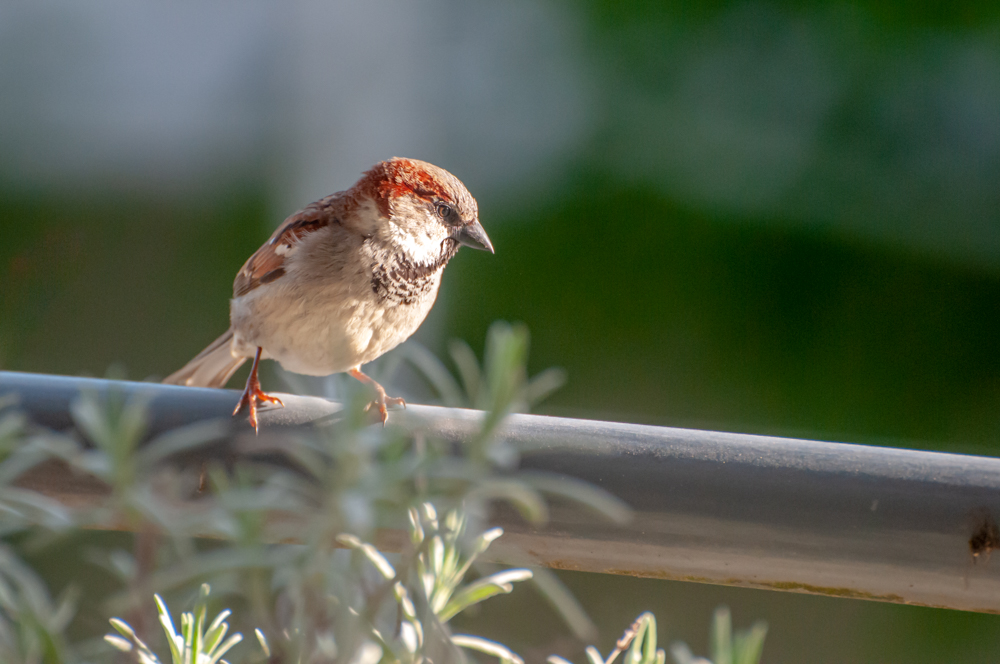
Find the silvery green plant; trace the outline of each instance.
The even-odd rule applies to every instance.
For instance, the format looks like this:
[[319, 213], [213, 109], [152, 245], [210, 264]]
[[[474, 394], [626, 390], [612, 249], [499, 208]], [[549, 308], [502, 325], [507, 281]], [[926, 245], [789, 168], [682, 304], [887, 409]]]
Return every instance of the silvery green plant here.
[[[524, 569], [507, 570], [464, 584], [473, 562], [502, 534], [502, 529], [494, 528], [468, 541], [465, 530], [465, 520], [459, 510], [452, 510], [440, 520], [432, 505], [426, 503], [410, 510], [410, 541], [414, 548], [395, 565], [374, 546], [351, 535], [341, 534], [337, 541], [360, 556], [379, 577], [387, 605], [395, 607], [395, 612], [373, 611], [363, 604], [348, 607], [348, 611], [361, 619], [354, 623], [359, 632], [358, 646], [348, 661], [418, 663], [430, 660], [428, 652], [451, 648], [464, 648], [492, 655], [512, 664], [522, 664], [522, 659], [503, 645], [472, 635], [452, 635], [442, 626], [458, 613], [495, 595], [512, 592], [513, 583], [531, 578], [531, 571]], [[227, 637], [229, 609], [222, 611], [209, 623], [207, 616], [208, 584], [203, 584], [194, 609], [181, 615], [181, 630], [176, 629], [166, 604], [159, 595], [154, 595], [159, 621], [164, 630], [172, 664], [215, 664], [243, 638], [238, 632]], [[138, 664], [160, 664], [164, 663], [126, 621], [113, 617], [110, 622], [116, 633], [107, 634], [103, 639], [115, 649], [133, 655]], [[340, 661], [342, 657], [336, 631], [331, 630], [322, 635], [308, 658], [279, 659], [283, 661]], [[273, 657], [272, 642], [287, 654], [296, 635], [285, 629], [278, 638], [269, 640], [260, 629], [254, 629], [264, 657]]]
[[463, 553], [466, 519], [462, 512], [453, 508], [440, 520], [432, 504], [425, 503], [418, 508], [410, 508], [409, 515], [411, 526], [411, 542], [418, 552], [415, 557], [416, 575], [425, 600], [436, 617], [443, 623], [473, 605], [498, 594], [512, 592], [512, 583], [532, 578], [532, 571], [527, 569], [510, 569], [489, 575], [463, 587], [459, 587], [475, 561], [504, 531], [500, 528], [493, 528], [479, 535], [469, 544], [467, 552]]
[[[19, 556], [14, 547], [6, 543], [0, 543], [0, 661], [12, 664], [58, 664], [70, 657], [71, 650], [64, 636], [65, 629], [75, 615], [77, 595], [70, 589], [57, 598], [52, 597], [43, 579]], [[37, 465], [51, 458], [53, 453], [66, 444], [61, 438], [34, 427], [17, 408], [17, 399], [12, 395], [0, 395], [0, 536], [7, 538], [16, 535], [34, 536], [67, 531], [72, 525], [71, 513], [59, 503], [39, 493], [14, 485], [15, 481]]]
[[52, 598], [43, 580], [6, 545], [0, 545], [0, 662], [7, 664], [60, 664], [70, 658], [71, 650], [64, 635], [66, 629], [76, 612], [76, 594], [70, 590], [57, 599]]
[[[325, 661], [359, 664], [464, 661], [463, 651], [475, 650], [514, 664], [521, 658], [505, 647], [473, 635], [452, 635], [449, 621], [465, 609], [530, 579], [551, 599], [578, 635], [593, 633], [593, 625], [555, 575], [545, 570], [498, 570], [480, 557], [501, 531], [486, 527], [486, 517], [495, 501], [507, 502], [532, 523], [545, 522], [548, 495], [568, 499], [618, 522], [629, 518], [622, 502], [580, 481], [552, 474], [517, 471], [518, 450], [495, 436], [505, 415], [524, 410], [561, 383], [561, 373], [549, 370], [529, 380], [525, 367], [529, 336], [523, 327], [498, 323], [491, 327], [481, 368], [468, 345], [452, 344], [451, 353], [460, 377], [453, 379], [441, 363], [413, 362], [438, 374], [429, 377], [448, 405], [470, 405], [489, 409], [477, 433], [460, 449], [416, 427], [372, 427], [365, 408], [370, 396], [361, 389], [348, 390], [340, 417], [313, 430], [281, 435], [270, 448], [255, 438], [265, 455], [243, 454], [234, 466], [179, 467], [172, 459], [224, 434], [229, 422], [208, 422], [178, 429], [147, 440], [148, 400], [114, 391], [83, 393], [71, 407], [77, 434], [29, 431], [25, 420], [0, 406], [0, 534], [60, 528], [126, 528], [136, 533], [134, 552], [111, 548], [99, 560], [120, 577], [124, 591], [109, 602], [115, 613], [127, 613], [136, 630], [120, 620], [110, 642], [147, 664], [154, 661], [140, 618], [152, 592], [186, 592], [208, 580], [241, 608], [237, 625], [253, 625], [261, 646], [238, 661], [271, 661], [298, 664]], [[75, 659], [62, 634], [74, 609], [70, 600], [52, 601], [41, 581], [30, 588], [31, 572], [11, 575], [13, 592], [4, 594], [3, 576], [16, 567], [0, 557], [0, 654], [5, 662], [54, 664]], [[34, 493], [10, 486], [14, 478], [50, 456], [101, 479], [112, 490], [71, 511]], [[207, 622], [207, 589], [177, 631], [162, 622], [170, 614], [158, 595], [157, 611], [168, 638], [171, 658], [191, 656], [191, 664], [217, 662], [235, 642], [225, 638], [228, 614]], [[655, 622], [651, 615], [635, 628], [630, 653], [654, 652], [642, 664], [663, 664], [662, 650], [655, 649]], [[411, 536], [384, 553], [385, 532], [409, 531]], [[1, 629], [7, 616], [19, 627], [11, 638]], [[42, 617], [18, 622], [16, 615]]]
[[430, 502], [409, 510], [411, 553], [399, 557], [401, 562], [410, 568], [398, 570], [374, 546], [349, 535], [341, 535], [338, 541], [362, 555], [393, 589], [392, 596], [398, 604], [397, 628], [392, 631], [372, 627], [372, 638], [392, 661], [421, 662], [430, 648], [426, 634], [432, 634], [444, 640], [437, 647], [457, 646], [497, 656], [506, 661], [521, 662], [520, 658], [504, 646], [473, 635], [452, 635], [445, 626], [453, 617], [472, 606], [499, 594], [511, 593], [515, 582], [529, 580], [533, 571], [526, 569], [509, 569], [483, 577], [469, 583], [463, 583], [474, 562], [503, 533], [501, 528], [493, 528], [469, 540], [466, 531], [466, 519], [460, 510], [453, 509], [441, 518]]
[[74, 449], [73, 445], [62, 437], [32, 426], [24, 414], [17, 409], [17, 399], [15, 395], [0, 395], [0, 536], [36, 527], [57, 531], [70, 527], [72, 523], [69, 511], [58, 502], [37, 492], [16, 486], [15, 481], [36, 466], [67, 450]]
[[[760, 620], [749, 629], [732, 634], [730, 610], [722, 605], [715, 611], [711, 628], [711, 659], [694, 656], [684, 642], [676, 642], [669, 647], [675, 664], [759, 664], [768, 627]], [[604, 658], [595, 647], [589, 646], [586, 650], [588, 664], [612, 664], [624, 653], [622, 664], [665, 664], [666, 652], [657, 646], [657, 627], [655, 617], [652, 613], [646, 612], [639, 616], [616, 643], [615, 648]], [[548, 664], [572, 664], [559, 656], [549, 656]]]
[[[207, 602], [210, 591], [209, 584], [202, 584], [197, 602], [193, 611], [181, 614], [180, 631], [176, 630], [167, 605], [159, 595], [154, 595], [159, 621], [164, 631], [170, 655], [169, 664], [229, 664], [222, 657], [235, 645], [243, 640], [241, 633], [234, 633], [226, 638], [229, 626], [226, 621], [231, 612], [227, 609], [219, 613], [211, 622], [207, 623]], [[161, 664], [161, 660], [124, 620], [113, 618], [109, 621], [118, 634], [108, 634], [103, 638], [108, 644], [120, 651], [133, 654], [139, 664]]]
[[[208, 489], [192, 504], [145, 499], [150, 486], [169, 484], [170, 474], [159, 469], [172, 450], [186, 450], [206, 433], [197, 429], [141, 445], [140, 408], [115, 402], [106, 407], [105, 422], [98, 401], [91, 399], [76, 408], [90, 439], [106, 440], [77, 457], [119, 487], [111, 507], [127, 510], [171, 537], [175, 544], [161, 566], [142, 577], [145, 589], [181, 589], [206, 579], [250, 605], [249, 619], [267, 636], [273, 655], [282, 661], [341, 660], [370, 657], [376, 650], [399, 661], [414, 661], [414, 640], [421, 642], [425, 658], [461, 657], [446, 625], [452, 615], [498, 592], [509, 592], [512, 582], [533, 577], [527, 570], [500, 571], [478, 563], [477, 558], [499, 532], [485, 528], [485, 517], [494, 501], [513, 504], [530, 521], [541, 524], [547, 516], [546, 494], [570, 498], [617, 521], [627, 518], [628, 510], [620, 501], [582, 482], [549, 474], [515, 472], [516, 451], [486, 430], [500, 422], [488, 414], [479, 435], [457, 455], [454, 445], [420, 430], [400, 426], [372, 427], [364, 408], [370, 396], [362, 389], [348, 390], [341, 416], [317, 429], [283, 436], [269, 452], [282, 454], [290, 463], [279, 465], [247, 455], [231, 468], [207, 467]], [[497, 324], [491, 329], [484, 366], [475, 374], [499, 413], [515, 411], [545, 390], [528, 380], [524, 365], [528, 335], [522, 327]], [[540, 586], [580, 633], [593, 626], [551, 572], [539, 570]], [[409, 528], [416, 534], [391, 563], [393, 579], [385, 578], [386, 566], [371, 565], [379, 532]], [[190, 545], [203, 535], [218, 538], [220, 544], [207, 548]], [[466, 634], [463, 647], [498, 648]], [[125, 571], [137, 566], [120, 550], [114, 558]], [[482, 579], [466, 586], [460, 583], [473, 569]], [[135, 583], [126, 584], [133, 589], [120, 606], [136, 599]], [[134, 571], [121, 578], [136, 578]]]
[[715, 610], [712, 623], [710, 644], [711, 659], [694, 656], [688, 646], [680, 642], [671, 645], [671, 653], [676, 664], [758, 664], [762, 655], [763, 646], [767, 631], [767, 624], [762, 621], [756, 622], [748, 629], [733, 633], [730, 610], [725, 606], [721, 606]]
[[[615, 647], [607, 657], [602, 656], [597, 648], [588, 645], [585, 652], [589, 664], [613, 664], [624, 651], [626, 653], [622, 664], [665, 664], [665, 650], [657, 648], [657, 637], [656, 620], [652, 613], [646, 612], [639, 616], [616, 643]], [[548, 664], [571, 664], [568, 660], [554, 655], [547, 658]]]

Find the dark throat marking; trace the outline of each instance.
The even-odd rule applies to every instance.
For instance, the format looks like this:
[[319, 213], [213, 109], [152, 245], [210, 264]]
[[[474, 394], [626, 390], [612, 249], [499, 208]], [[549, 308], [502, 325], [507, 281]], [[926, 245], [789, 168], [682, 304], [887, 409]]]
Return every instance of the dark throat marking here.
[[409, 257], [402, 253], [395, 253], [384, 263], [377, 263], [373, 266], [371, 283], [373, 292], [382, 300], [397, 304], [411, 305], [430, 293], [433, 287], [434, 276], [441, 270], [456, 253], [459, 245], [451, 239], [446, 239], [442, 244], [441, 255], [429, 264], [413, 263]]

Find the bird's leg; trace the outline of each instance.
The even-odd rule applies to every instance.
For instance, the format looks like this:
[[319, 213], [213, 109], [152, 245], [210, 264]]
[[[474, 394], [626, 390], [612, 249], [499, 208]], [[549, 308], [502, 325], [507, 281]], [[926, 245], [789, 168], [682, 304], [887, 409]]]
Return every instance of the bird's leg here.
[[373, 405], [377, 405], [383, 426], [384, 426], [387, 419], [387, 405], [395, 406], [400, 405], [405, 408], [407, 402], [402, 398], [398, 398], [388, 397], [383, 387], [377, 382], [360, 371], [360, 367], [356, 367], [348, 371], [349, 375], [364, 383], [372, 386], [376, 393], [376, 399], [367, 406], [366, 411]]
[[283, 407], [283, 402], [276, 397], [268, 395], [262, 391], [258, 376], [258, 368], [263, 348], [258, 347], [249, 376], [247, 380], [246, 386], [241, 398], [233, 412], [233, 416], [237, 415], [246, 404], [249, 409], [249, 421], [257, 433], [258, 429], [257, 408], [257, 401], [265, 403], [274, 403]]

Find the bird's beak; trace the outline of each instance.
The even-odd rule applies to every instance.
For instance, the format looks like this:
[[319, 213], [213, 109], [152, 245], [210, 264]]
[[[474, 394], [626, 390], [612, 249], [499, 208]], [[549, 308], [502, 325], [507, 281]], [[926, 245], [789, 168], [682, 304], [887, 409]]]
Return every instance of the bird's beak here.
[[495, 253], [492, 244], [478, 220], [471, 221], [471, 223], [461, 226], [454, 238], [461, 244], [476, 249], [489, 251], [491, 254]]

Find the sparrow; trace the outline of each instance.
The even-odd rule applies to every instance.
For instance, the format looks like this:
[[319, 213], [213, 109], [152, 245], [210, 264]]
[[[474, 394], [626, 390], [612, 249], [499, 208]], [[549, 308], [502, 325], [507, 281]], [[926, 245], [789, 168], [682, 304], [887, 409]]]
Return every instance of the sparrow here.
[[392, 158], [372, 166], [351, 188], [320, 199], [287, 218], [242, 267], [235, 278], [230, 308], [230, 328], [186, 365], [162, 381], [169, 384], [221, 388], [248, 358], [254, 361], [234, 416], [247, 406], [250, 424], [257, 430], [257, 402], [283, 405], [279, 398], [263, 393], [257, 376], [261, 359], [273, 359], [290, 372], [317, 376], [345, 372], [371, 386], [383, 425], [387, 418], [387, 405], [405, 407], [404, 399], [388, 397], [383, 387], [362, 372], [360, 368], [408, 339], [422, 323], [435, 302], [445, 266], [462, 245], [493, 252], [493, 246], [478, 219], [478, 204], [459, 179], [435, 165], [414, 159]]

